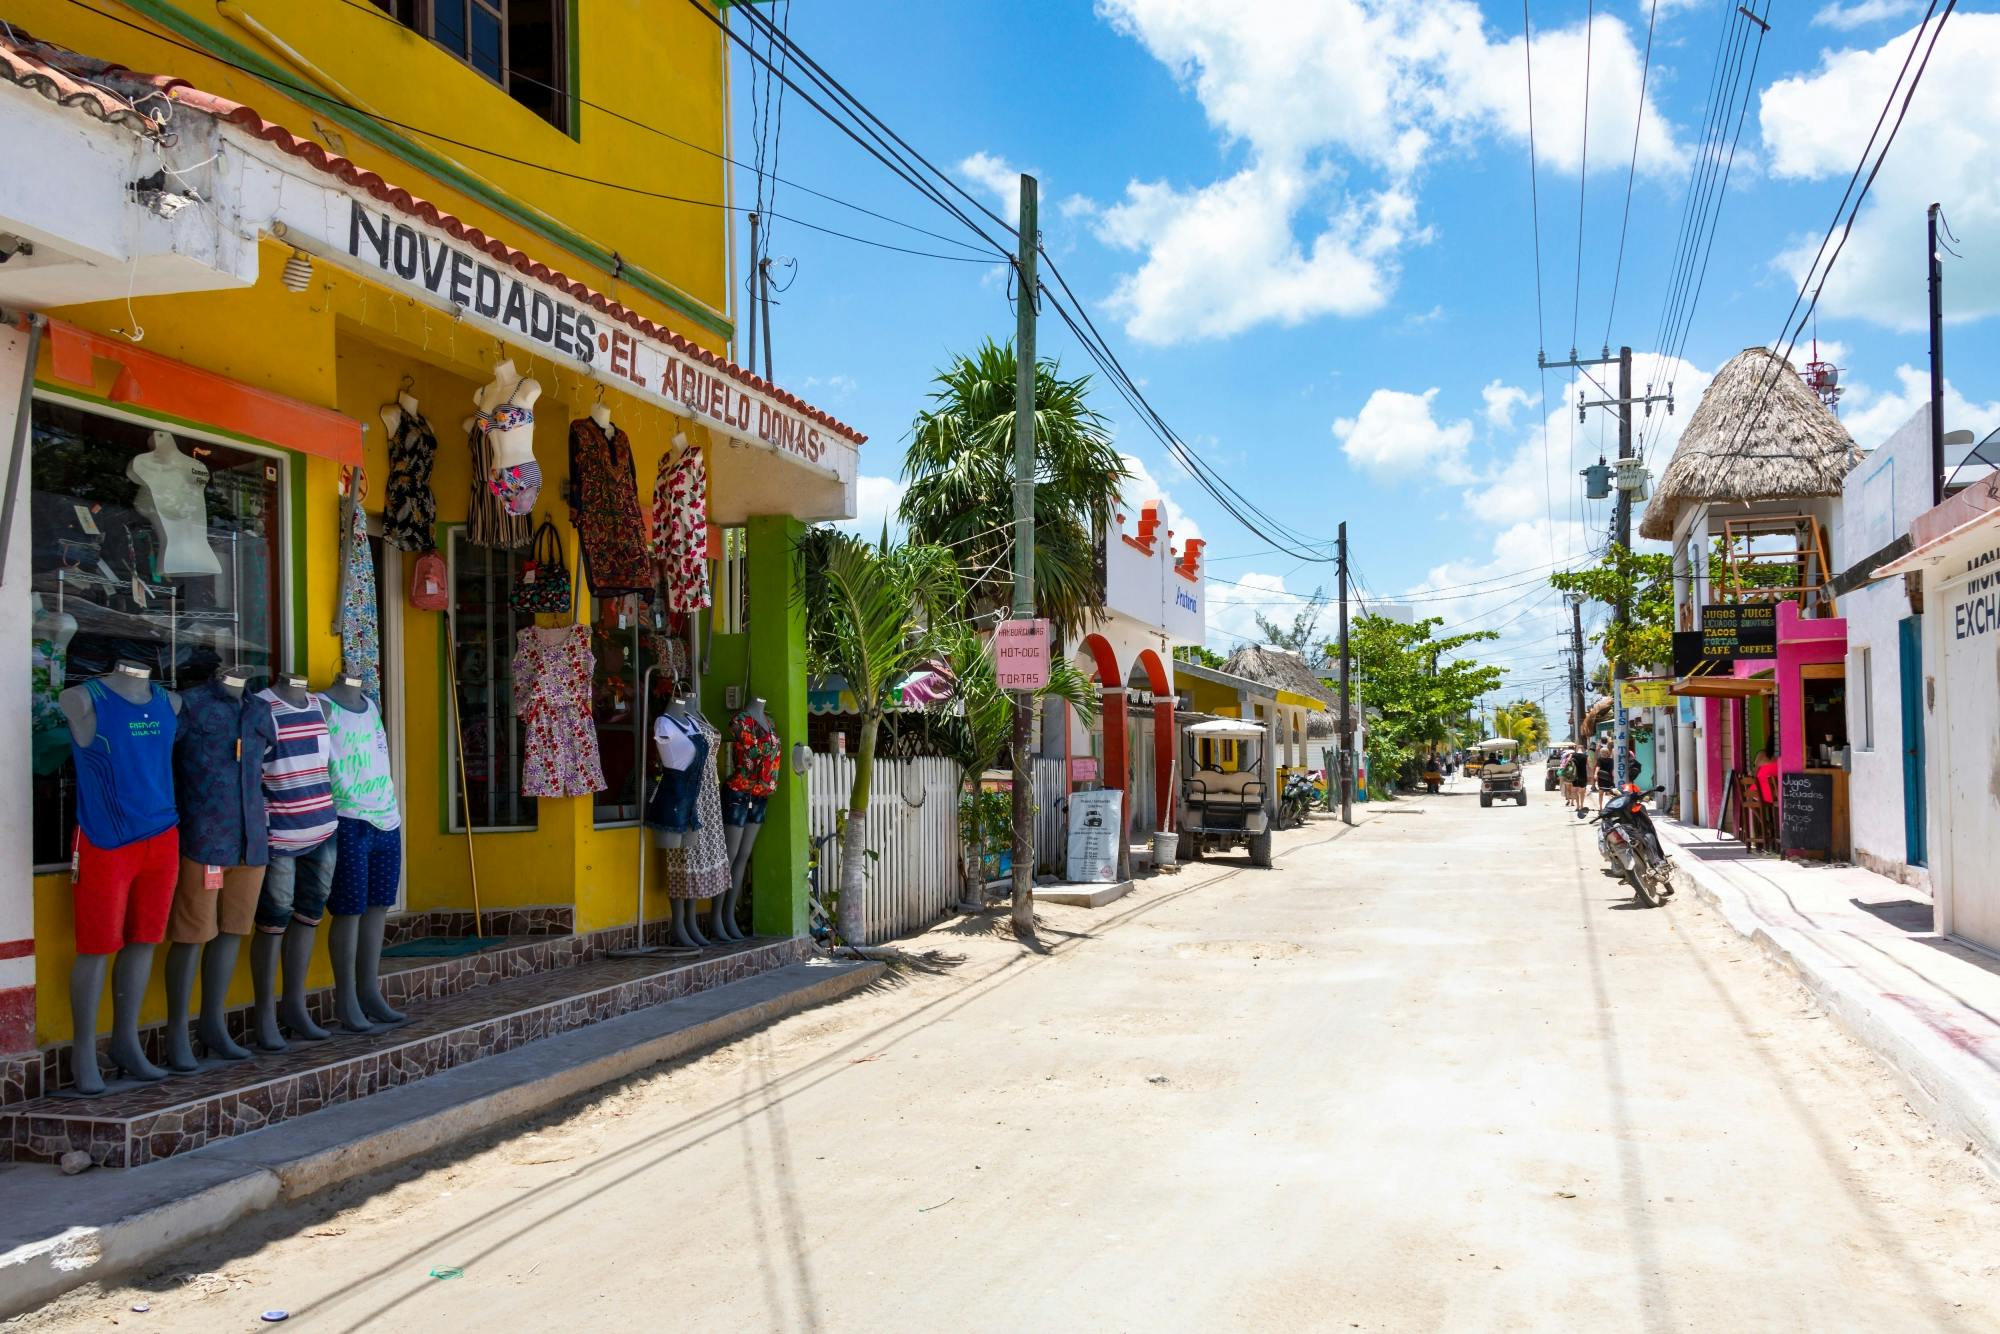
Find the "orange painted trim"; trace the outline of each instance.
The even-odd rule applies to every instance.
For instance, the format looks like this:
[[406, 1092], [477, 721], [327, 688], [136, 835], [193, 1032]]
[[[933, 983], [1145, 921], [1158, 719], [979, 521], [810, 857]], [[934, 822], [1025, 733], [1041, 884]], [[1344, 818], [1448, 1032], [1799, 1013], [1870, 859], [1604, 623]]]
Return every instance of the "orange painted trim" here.
[[1121, 533], [1120, 538], [1124, 543], [1149, 556], [1153, 554], [1153, 547], [1150, 543], [1142, 542], [1129, 535]]
[[363, 424], [343, 414], [235, 380], [52, 318], [47, 328], [52, 378], [95, 392], [97, 362], [110, 362], [118, 368], [108, 398], [115, 403], [126, 403], [358, 468], [363, 462]]

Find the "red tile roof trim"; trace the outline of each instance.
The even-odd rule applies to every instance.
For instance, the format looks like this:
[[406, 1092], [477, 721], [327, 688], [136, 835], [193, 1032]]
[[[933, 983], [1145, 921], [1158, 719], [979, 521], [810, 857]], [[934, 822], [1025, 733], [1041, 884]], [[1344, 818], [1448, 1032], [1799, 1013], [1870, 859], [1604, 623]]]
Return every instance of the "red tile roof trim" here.
[[140, 97], [157, 95], [241, 129], [382, 202], [438, 228], [521, 273], [557, 287], [610, 318], [668, 345], [680, 354], [750, 386], [859, 445], [868, 436], [748, 370], [713, 353], [415, 195], [267, 119], [249, 106], [197, 89], [179, 77], [139, 74], [29, 37], [18, 29], [0, 25], [0, 77], [28, 86], [65, 105], [80, 105], [87, 113], [159, 131], [162, 124], [126, 103], [120, 115], [117, 102], [102, 88], [77, 81], [50, 61], [133, 86]]
[[[155, 76], [139, 75], [119, 65], [86, 56], [34, 38], [13, 25], [0, 24], [0, 79], [29, 90], [66, 109], [72, 109], [103, 122], [119, 124], [147, 137], [172, 141], [167, 129], [172, 108], [164, 103], [162, 82]], [[139, 109], [138, 103], [150, 99], [161, 100], [158, 116]]]

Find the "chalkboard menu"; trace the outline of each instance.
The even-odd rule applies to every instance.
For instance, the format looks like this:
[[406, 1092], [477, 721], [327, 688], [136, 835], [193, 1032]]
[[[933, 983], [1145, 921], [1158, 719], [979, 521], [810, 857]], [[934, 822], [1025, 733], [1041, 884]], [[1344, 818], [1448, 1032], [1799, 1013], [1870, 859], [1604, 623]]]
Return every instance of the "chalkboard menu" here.
[[1781, 843], [1782, 849], [1832, 853], [1833, 836], [1834, 776], [1827, 773], [1792, 772], [1781, 775], [1779, 780]]
[[1771, 603], [1747, 603], [1743, 604], [1703, 604], [1700, 632], [1703, 640], [1702, 655], [1713, 659], [1774, 659], [1776, 655], [1776, 605]]

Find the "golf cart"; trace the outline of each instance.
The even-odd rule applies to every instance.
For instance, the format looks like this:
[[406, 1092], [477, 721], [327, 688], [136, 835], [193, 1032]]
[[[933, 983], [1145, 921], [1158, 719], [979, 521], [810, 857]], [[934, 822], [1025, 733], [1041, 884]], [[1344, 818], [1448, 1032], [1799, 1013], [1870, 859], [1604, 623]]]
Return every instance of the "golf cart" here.
[[1187, 860], [1198, 860], [1207, 855], [1244, 846], [1254, 867], [1272, 866], [1271, 797], [1264, 770], [1269, 731], [1265, 724], [1232, 718], [1214, 717], [1180, 727], [1180, 855]]
[[1484, 760], [1479, 772], [1481, 808], [1488, 808], [1496, 801], [1515, 801], [1522, 806], [1527, 805], [1527, 793], [1518, 761], [1519, 741], [1508, 738], [1489, 738], [1478, 743], [1477, 750]]

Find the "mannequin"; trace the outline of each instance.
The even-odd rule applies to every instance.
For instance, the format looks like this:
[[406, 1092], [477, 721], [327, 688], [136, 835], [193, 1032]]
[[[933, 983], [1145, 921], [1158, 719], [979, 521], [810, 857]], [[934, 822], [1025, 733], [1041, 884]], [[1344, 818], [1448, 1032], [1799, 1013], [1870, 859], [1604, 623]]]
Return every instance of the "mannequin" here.
[[730, 890], [713, 905], [713, 930], [727, 939], [745, 938], [735, 922], [752, 852], [762, 828], [767, 801], [775, 789], [782, 747], [766, 711], [766, 700], [754, 697], [746, 708], [731, 722], [728, 750], [730, 769], [723, 796], [723, 816], [730, 869]]
[[403, 419], [406, 414], [412, 417], [419, 416], [419, 401], [409, 392], [407, 376], [404, 388], [400, 390], [394, 403], [382, 406], [379, 415], [385, 428], [386, 436], [393, 439], [401, 428]]
[[322, 695], [330, 706], [331, 774], [339, 843], [330, 908], [329, 950], [336, 980], [336, 1014], [343, 1027], [359, 1033], [406, 1022], [408, 1016], [391, 1008], [380, 993], [379, 968], [387, 915], [393, 906], [401, 869], [400, 818], [391, 772], [387, 738], [380, 710], [364, 693], [361, 678], [344, 672]]
[[268, 826], [262, 783], [263, 761], [276, 736], [268, 708], [245, 695], [247, 682], [257, 669], [240, 664], [223, 670], [210, 682], [184, 693], [175, 754], [176, 795], [181, 815], [181, 859], [165, 971], [168, 1004], [167, 1065], [178, 1073], [198, 1069], [187, 1026], [198, 971], [201, 984], [201, 1007], [196, 1030], [207, 1055], [229, 1061], [245, 1060], [252, 1054], [233, 1040], [226, 1025], [227, 994], [244, 936], [250, 934], [268, 860]]
[[158, 574], [169, 577], [220, 574], [220, 563], [208, 541], [204, 491], [211, 473], [206, 465], [181, 451], [172, 433], [157, 429], [151, 432], [151, 452], [133, 457], [126, 474], [139, 488], [135, 507], [149, 520], [160, 545]]
[[534, 405], [542, 390], [537, 380], [520, 376], [510, 358], [497, 363], [493, 380], [474, 394], [476, 415], [467, 425], [484, 425], [490, 450], [491, 470], [489, 481], [511, 515], [531, 512], [541, 484], [541, 473], [533, 451]]
[[121, 658], [110, 674], [62, 691], [58, 701], [69, 727], [77, 774], [79, 833], [71, 872], [78, 950], [70, 981], [74, 1086], [78, 1095], [101, 1094], [106, 1086], [95, 1046], [106, 971], [112, 976], [113, 1015], [110, 1057], [125, 1076], [150, 1082], [168, 1074], [145, 1057], [138, 1033], [139, 1010], [150, 975], [155, 946], [164, 936], [178, 858], [177, 814], [173, 805], [171, 754], [180, 701], [153, 682], [149, 666]]
[[[306, 1008], [306, 981], [318, 924], [331, 878], [335, 825], [330, 783], [325, 776], [328, 752], [323, 703], [309, 693], [305, 677], [287, 673], [257, 695], [271, 709], [280, 740], [263, 761], [263, 782], [271, 817], [269, 836], [270, 860], [258, 906], [251, 959], [255, 999], [255, 1043], [261, 1050], [287, 1051], [283, 1030], [306, 1042], [324, 1040], [332, 1035], [313, 1021]], [[282, 973], [282, 998], [277, 992]]]
[[599, 400], [589, 409], [589, 416], [601, 430], [609, 434], [613, 429], [612, 415], [608, 406], [604, 404], [600, 396]]
[[[697, 828], [695, 787], [701, 780], [706, 742], [693, 720], [699, 703], [691, 696], [677, 696], [669, 701], [661, 718], [655, 722], [654, 743], [665, 770], [647, 812], [647, 821], [653, 828], [655, 845], [662, 849], [683, 849], [689, 845], [693, 831]], [[677, 896], [670, 899], [670, 933], [675, 944], [698, 949], [709, 944], [699, 928], [693, 900]]]

